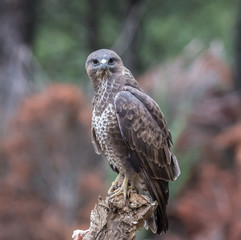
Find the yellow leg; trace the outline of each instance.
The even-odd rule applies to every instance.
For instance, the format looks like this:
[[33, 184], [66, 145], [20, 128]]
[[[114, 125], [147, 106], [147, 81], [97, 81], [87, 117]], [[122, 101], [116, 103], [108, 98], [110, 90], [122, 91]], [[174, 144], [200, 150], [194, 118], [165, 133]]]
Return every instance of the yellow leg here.
[[113, 197], [123, 193], [124, 194], [124, 198], [125, 202], [127, 198], [128, 182], [128, 178], [125, 176], [122, 184], [120, 188], [119, 188], [113, 192], [112, 193], [110, 197], [110, 198], [114, 198]]
[[111, 186], [108, 191], [108, 193], [107, 191], [108, 195], [110, 195], [116, 190], [117, 186], [117, 184], [120, 178], [121, 178], [121, 174], [119, 173], [114, 181], [115, 182], [112, 182]]

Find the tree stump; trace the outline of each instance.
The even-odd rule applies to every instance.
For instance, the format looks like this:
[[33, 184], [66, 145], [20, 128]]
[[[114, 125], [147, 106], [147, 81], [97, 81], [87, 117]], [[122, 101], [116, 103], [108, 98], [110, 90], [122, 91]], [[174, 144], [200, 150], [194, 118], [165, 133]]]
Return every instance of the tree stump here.
[[104, 200], [99, 197], [98, 201], [94, 208], [91, 212], [90, 219], [90, 227], [88, 231], [84, 231], [86, 232], [82, 239], [81, 235], [79, 238], [75, 236], [74, 239], [93, 240], [131, 240], [135, 239], [136, 231], [141, 229], [144, 225], [147, 218], [153, 214], [158, 204], [157, 202], [153, 202], [146, 196], [137, 194], [132, 188], [128, 192], [128, 197], [125, 202], [123, 194], [120, 194], [111, 198], [108, 197]]

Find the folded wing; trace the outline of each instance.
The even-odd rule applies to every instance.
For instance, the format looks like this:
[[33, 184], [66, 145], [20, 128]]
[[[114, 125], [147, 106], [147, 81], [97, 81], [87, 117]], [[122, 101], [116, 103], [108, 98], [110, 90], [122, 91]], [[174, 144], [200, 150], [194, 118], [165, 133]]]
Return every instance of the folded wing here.
[[166, 207], [168, 199], [168, 181], [176, 179], [180, 172], [178, 164], [175, 155], [171, 153], [170, 149], [171, 141], [171, 136], [164, 117], [159, 107], [154, 100], [141, 91], [130, 86], [126, 86], [123, 90], [118, 93], [115, 98], [115, 105], [117, 116], [119, 126], [123, 140], [129, 149], [130, 159], [133, 168], [140, 174], [146, 185], [149, 192], [153, 199], [158, 201], [159, 205], [157, 212], [157, 217], [158, 233], [167, 230], [168, 226], [166, 214]]

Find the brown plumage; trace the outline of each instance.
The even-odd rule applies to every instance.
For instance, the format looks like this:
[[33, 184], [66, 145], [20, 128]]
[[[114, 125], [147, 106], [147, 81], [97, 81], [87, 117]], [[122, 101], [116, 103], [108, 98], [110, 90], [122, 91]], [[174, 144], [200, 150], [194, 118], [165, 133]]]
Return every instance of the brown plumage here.
[[125, 68], [120, 57], [115, 52], [105, 49], [101, 49], [90, 54], [86, 61], [86, 69], [89, 76], [93, 83], [95, 94], [93, 101], [92, 126], [92, 141], [98, 154], [104, 154], [113, 170], [125, 177], [122, 187], [118, 190], [110, 189], [109, 193], [114, 192], [114, 195], [123, 192], [125, 197], [128, 184], [135, 188], [141, 194], [143, 194], [158, 202], [158, 207], [154, 216], [147, 220], [147, 224], [153, 232], [159, 233], [164, 232], [168, 229], [168, 223], [166, 213], [166, 208], [169, 193], [168, 186], [168, 181], [174, 181], [180, 173], [178, 163], [175, 156], [170, 150], [172, 141], [170, 131], [168, 130], [166, 121], [159, 107], [153, 99], [143, 92], [129, 70]]

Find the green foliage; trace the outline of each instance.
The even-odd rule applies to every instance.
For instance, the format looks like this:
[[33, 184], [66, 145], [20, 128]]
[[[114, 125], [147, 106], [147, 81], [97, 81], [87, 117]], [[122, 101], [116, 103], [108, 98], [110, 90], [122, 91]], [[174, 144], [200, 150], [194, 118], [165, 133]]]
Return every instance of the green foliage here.
[[144, 39], [141, 51], [141, 58], [147, 63], [144, 65], [154, 65], [157, 59], [162, 61], [179, 53], [186, 44], [194, 38], [198, 38], [202, 41], [207, 44], [212, 40], [217, 38], [224, 42], [225, 47], [228, 49], [228, 54], [230, 54], [233, 42], [234, 28], [237, 4], [237, 0], [228, 1], [222, 0], [206, 1], [180, 0], [182, 1], [162, 1], [159, 9], [154, 5], [149, 7], [153, 10], [147, 12], [143, 25], [143, 35]]
[[[123, 27], [124, 22], [131, 8], [131, 2], [127, 0], [119, 1], [108, 0], [94, 1], [96, 5], [94, 20], [95, 18], [98, 30], [95, 33], [88, 23], [91, 12], [90, 5], [91, 1], [84, 0], [80, 1], [53, 0], [49, 1], [45, 0], [39, 10], [40, 18], [40, 22], [34, 47], [34, 51], [42, 66], [49, 76], [51, 80], [78, 82], [85, 86], [88, 81], [84, 68], [85, 59], [90, 52], [95, 49], [90, 49], [88, 37], [92, 30], [96, 41], [96, 45], [100, 48], [111, 48], [118, 37]], [[139, 68], [135, 71], [140, 73], [157, 64], [165, 60], [178, 54], [193, 38], [197, 38], [208, 45], [209, 42], [214, 39], [220, 39], [225, 45], [229, 59], [232, 57], [232, 50], [236, 12], [238, 0], [215, 0], [211, 1], [205, 0], [184, 0], [174, 1], [155, 0], [151, 1], [139, 1], [145, 11], [139, 23], [139, 28], [136, 41], [138, 49], [136, 56], [137, 65]]]

